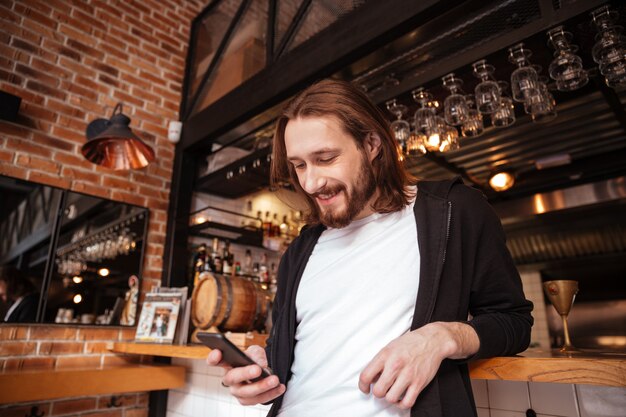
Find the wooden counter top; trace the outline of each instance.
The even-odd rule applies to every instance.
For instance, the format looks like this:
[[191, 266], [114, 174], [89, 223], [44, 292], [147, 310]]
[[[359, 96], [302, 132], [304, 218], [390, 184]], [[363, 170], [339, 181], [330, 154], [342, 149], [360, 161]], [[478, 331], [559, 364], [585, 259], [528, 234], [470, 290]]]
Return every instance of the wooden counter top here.
[[[590, 353], [579, 354], [568, 357], [555, 355], [549, 352], [533, 351], [527, 351], [515, 357], [499, 357], [483, 360], [478, 360], [470, 363], [470, 376], [475, 379], [482, 379], [583, 384], [626, 387], [626, 355]], [[129, 343], [111, 343], [109, 349], [114, 352], [129, 354], [138, 354], [196, 359], [205, 359], [210, 349], [200, 345], [180, 346]]]
[[185, 368], [181, 366], [159, 365], [127, 365], [111, 367], [80, 369], [47, 369], [27, 371], [20, 371], [0, 373], [0, 404], [8, 404], [22, 402], [46, 400], [59, 398], [117, 393], [138, 392], [176, 388], [183, 386], [185, 382]]

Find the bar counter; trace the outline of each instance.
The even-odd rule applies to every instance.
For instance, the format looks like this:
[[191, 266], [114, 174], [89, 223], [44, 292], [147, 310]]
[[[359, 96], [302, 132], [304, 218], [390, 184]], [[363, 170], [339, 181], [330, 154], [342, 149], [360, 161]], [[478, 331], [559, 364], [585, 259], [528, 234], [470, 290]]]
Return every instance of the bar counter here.
[[[626, 387], [626, 354], [583, 353], [566, 356], [544, 351], [528, 350], [514, 357], [497, 357], [489, 359], [473, 361], [470, 365], [470, 375], [474, 379], [559, 383], [570, 384], [582, 384], [621, 387]], [[115, 353], [148, 355], [192, 359], [205, 359], [210, 349], [201, 345], [193, 345], [185, 346], [130, 343], [120, 343], [116, 342], [108, 345], [109, 350]]]

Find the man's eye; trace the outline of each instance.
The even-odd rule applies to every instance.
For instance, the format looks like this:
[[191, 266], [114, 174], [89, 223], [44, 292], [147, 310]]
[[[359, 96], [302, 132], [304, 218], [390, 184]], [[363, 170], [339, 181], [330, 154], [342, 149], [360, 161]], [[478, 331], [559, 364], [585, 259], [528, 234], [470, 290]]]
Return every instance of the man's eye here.
[[321, 163], [329, 163], [333, 161], [336, 157], [334, 155], [333, 157], [325, 158], [320, 158], [319, 161]]

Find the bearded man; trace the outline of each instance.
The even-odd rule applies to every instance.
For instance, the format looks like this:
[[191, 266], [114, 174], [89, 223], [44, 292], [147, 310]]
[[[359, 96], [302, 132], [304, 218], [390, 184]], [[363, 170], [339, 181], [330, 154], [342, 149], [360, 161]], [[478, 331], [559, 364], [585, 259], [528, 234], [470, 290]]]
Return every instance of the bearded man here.
[[[281, 417], [332, 416], [384, 417], [393, 416], [477, 416], [466, 363], [472, 359], [515, 354], [527, 348], [530, 338], [532, 304], [525, 299], [519, 276], [506, 247], [501, 224], [481, 193], [463, 185], [460, 180], [415, 182], [398, 160], [397, 146], [384, 116], [362, 91], [347, 82], [326, 80], [310, 86], [291, 101], [277, 121], [273, 152], [272, 182], [289, 181], [308, 204], [308, 228], [295, 239], [281, 259], [271, 333], [265, 349], [253, 345], [246, 352], [258, 365], [229, 369], [217, 349], [208, 354], [207, 363], [228, 369], [221, 381], [242, 404], [273, 403], [268, 415]], [[269, 364], [275, 375], [250, 383]]]

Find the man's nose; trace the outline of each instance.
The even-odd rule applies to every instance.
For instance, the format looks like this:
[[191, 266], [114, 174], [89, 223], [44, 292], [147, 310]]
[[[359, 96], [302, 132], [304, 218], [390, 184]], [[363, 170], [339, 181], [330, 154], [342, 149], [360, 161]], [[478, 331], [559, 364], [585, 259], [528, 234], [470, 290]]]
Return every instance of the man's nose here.
[[324, 176], [320, 170], [314, 167], [307, 168], [307, 170], [302, 179], [301, 184], [304, 191], [309, 194], [313, 194], [317, 192], [323, 188], [326, 184], [326, 180]]

